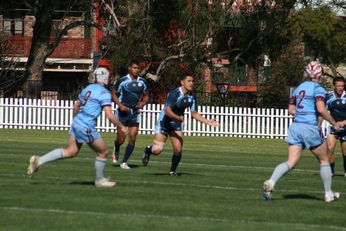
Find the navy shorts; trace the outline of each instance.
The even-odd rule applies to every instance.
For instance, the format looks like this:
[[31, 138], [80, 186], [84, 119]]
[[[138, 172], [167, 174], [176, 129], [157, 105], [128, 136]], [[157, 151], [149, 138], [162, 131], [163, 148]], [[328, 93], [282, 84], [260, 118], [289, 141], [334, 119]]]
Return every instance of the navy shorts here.
[[130, 111], [126, 112], [121, 111], [120, 112], [119, 107], [115, 112], [116, 115], [119, 119], [121, 123], [125, 126], [134, 126], [138, 127], [140, 122], [140, 111], [137, 109], [130, 109]]
[[168, 135], [172, 132], [177, 131], [182, 131], [182, 122], [172, 121], [163, 120], [159, 120], [156, 125], [155, 129], [155, 133], [160, 133], [167, 136]]
[[334, 130], [333, 126], [329, 126], [328, 131], [328, 135], [334, 135], [342, 144], [342, 142], [346, 142], [346, 128], [342, 128], [337, 132]]

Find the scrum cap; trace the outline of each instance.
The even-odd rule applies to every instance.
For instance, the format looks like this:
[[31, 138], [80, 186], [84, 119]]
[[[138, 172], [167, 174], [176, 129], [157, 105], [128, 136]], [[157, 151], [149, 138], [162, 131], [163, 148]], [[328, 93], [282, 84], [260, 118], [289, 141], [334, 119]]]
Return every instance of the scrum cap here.
[[320, 63], [316, 61], [312, 61], [305, 67], [304, 76], [304, 77], [311, 78], [317, 78], [321, 77], [322, 73], [322, 68]]
[[109, 73], [109, 72], [106, 68], [102, 67], [98, 67], [100, 68], [96, 68], [93, 73], [93, 78], [94, 76], [95, 83], [105, 83], [103, 84], [108, 85]]

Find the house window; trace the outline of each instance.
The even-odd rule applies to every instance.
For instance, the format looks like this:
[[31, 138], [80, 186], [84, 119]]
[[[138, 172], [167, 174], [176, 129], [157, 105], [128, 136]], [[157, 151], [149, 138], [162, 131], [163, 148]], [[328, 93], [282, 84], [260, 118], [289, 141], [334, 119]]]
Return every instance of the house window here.
[[3, 23], [3, 29], [5, 34], [14, 35], [23, 35], [24, 28], [23, 27], [23, 20], [21, 19], [4, 19]]

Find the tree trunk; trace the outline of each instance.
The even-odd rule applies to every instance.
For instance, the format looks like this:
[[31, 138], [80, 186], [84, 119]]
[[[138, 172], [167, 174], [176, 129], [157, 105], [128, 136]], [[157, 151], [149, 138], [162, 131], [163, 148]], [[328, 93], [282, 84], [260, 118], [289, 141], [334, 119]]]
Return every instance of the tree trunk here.
[[42, 77], [45, 61], [49, 53], [48, 48], [50, 37], [52, 25], [52, 14], [54, 10], [54, 2], [51, 0], [41, 0], [36, 3], [34, 11], [36, 11], [35, 17], [36, 19], [35, 24], [33, 30], [33, 35], [30, 52], [26, 66], [26, 71], [24, 75], [24, 84], [23, 86], [24, 96], [28, 98], [40, 98], [40, 94], [42, 85]]

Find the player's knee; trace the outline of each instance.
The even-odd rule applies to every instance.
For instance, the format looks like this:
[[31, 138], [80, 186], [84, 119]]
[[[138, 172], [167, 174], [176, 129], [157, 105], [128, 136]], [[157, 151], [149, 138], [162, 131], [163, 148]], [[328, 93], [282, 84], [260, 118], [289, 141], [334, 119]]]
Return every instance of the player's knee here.
[[154, 141], [154, 143], [152, 147], [152, 153], [155, 155], [159, 155], [163, 150], [164, 146], [164, 142]]
[[64, 158], [72, 158], [78, 155], [79, 151], [80, 150], [76, 149], [72, 148], [74, 149], [64, 149]]
[[98, 156], [104, 158], [106, 158], [108, 155], [108, 150], [106, 149], [107, 150], [103, 150], [97, 153]]

